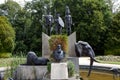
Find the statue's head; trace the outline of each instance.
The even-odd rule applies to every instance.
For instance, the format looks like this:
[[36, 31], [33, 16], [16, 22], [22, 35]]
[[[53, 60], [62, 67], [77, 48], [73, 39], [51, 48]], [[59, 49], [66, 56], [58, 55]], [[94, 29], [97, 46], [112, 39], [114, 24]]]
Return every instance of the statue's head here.
[[60, 15], [61, 14], [57, 13], [57, 17], [60, 17]]
[[66, 10], [65, 14], [67, 15], [70, 14], [70, 10], [68, 6], [66, 6]]
[[88, 45], [88, 43], [83, 41], [78, 41], [78, 44], [84, 46]]
[[57, 46], [57, 49], [61, 49], [61, 45], [59, 43]]
[[30, 51], [29, 50], [28, 55], [36, 55], [36, 53], [32, 51]]
[[48, 12], [48, 15], [51, 15], [51, 12]]

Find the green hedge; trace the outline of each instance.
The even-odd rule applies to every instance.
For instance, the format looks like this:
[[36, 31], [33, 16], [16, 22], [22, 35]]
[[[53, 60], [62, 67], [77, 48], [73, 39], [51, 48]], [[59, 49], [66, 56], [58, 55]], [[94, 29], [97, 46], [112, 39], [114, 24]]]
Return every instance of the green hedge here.
[[114, 49], [106, 50], [105, 53], [107, 55], [120, 55], [120, 48], [118, 48]]

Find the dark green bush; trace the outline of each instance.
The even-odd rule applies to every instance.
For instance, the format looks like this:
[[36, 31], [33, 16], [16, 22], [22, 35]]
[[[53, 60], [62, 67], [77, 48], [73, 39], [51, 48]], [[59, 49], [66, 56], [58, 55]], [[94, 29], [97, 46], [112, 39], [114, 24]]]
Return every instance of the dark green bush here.
[[105, 53], [107, 55], [120, 55], [120, 49], [118, 48], [114, 49], [106, 50]]
[[74, 76], [75, 72], [75, 67], [73, 63], [74, 62], [68, 61], [68, 76], [70, 77]]
[[47, 65], [47, 69], [50, 74], [51, 71], [51, 62], [48, 62]]
[[15, 33], [14, 29], [9, 22], [6, 17], [0, 16], [0, 52], [7, 52], [11, 53], [14, 49], [15, 44], [14, 40], [15, 42]]

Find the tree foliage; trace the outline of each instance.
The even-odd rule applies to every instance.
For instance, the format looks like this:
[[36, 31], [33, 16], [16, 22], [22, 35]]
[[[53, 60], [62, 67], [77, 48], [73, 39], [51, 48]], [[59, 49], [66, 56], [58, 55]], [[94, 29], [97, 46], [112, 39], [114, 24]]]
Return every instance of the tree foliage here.
[[21, 9], [21, 6], [16, 2], [12, 0], [7, 0], [5, 3], [0, 5], [1, 11], [0, 9], [1, 13], [0, 15], [3, 15], [7, 17], [12, 24], [13, 24], [13, 21], [15, 17], [15, 15], [18, 11], [19, 10]]
[[[112, 19], [111, 11], [110, 10], [104, 1], [105, 0], [75, 0], [77, 1], [71, 0], [58, 0], [60, 1], [55, 0], [54, 2], [55, 2], [53, 7], [58, 8], [57, 11], [61, 13], [62, 13], [62, 17], [64, 18], [65, 14], [64, 15], [65, 10], [65, 6], [68, 5], [70, 7], [71, 13], [73, 19], [73, 23], [74, 25], [72, 26], [72, 30], [77, 32], [77, 40], [81, 40], [86, 41], [90, 43], [94, 49], [99, 50], [104, 50], [104, 46], [107, 34], [106, 36], [106, 34], [108, 31], [108, 27], [110, 26]], [[74, 3], [74, 7], [73, 5]]]
[[26, 52], [28, 48], [26, 47], [28, 47], [25, 42], [26, 42], [27, 34], [29, 34], [28, 30], [31, 24], [31, 19], [30, 21], [29, 14], [25, 11], [27, 10], [21, 9], [23, 10], [19, 10], [16, 14], [16, 16], [14, 20], [14, 25], [13, 23], [16, 33], [16, 46], [14, 52], [17, 53], [22, 52]]
[[12, 52], [14, 48], [15, 44], [14, 42], [15, 40], [15, 32], [11, 25], [7, 19], [6, 17], [0, 16], [0, 52]]
[[42, 24], [41, 26], [40, 22], [42, 18], [42, 1], [40, 0], [34, 0], [34, 1], [27, 3], [24, 9], [30, 13], [26, 14], [31, 16], [28, 18], [30, 19], [29, 22], [30, 20], [29, 27], [25, 30], [27, 31], [26, 36], [25, 44], [27, 45], [28, 49], [29, 50], [30, 50], [34, 51], [38, 53], [39, 51], [39, 53], [43, 50], [41, 49], [42, 47], [42, 39], [41, 38], [42, 34], [41, 36], [42, 32]]
[[[113, 6], [112, 2], [109, 2], [112, 0], [32, 0], [31, 2], [27, 2], [25, 6], [22, 8], [21, 9], [20, 5], [12, 0], [6, 0], [8, 1], [4, 4], [0, 5], [0, 15], [4, 15], [9, 18], [9, 20], [14, 28], [15, 28], [16, 34], [16, 46], [14, 51], [15, 53], [19, 52], [23, 52], [25, 53], [31, 50], [37, 52], [42, 52], [42, 38], [41, 34], [43, 26], [43, 23], [42, 18], [43, 14], [46, 14], [45, 7], [46, 6], [48, 6], [48, 8], [52, 15], [55, 16], [55, 12], [60, 14], [63, 20], [65, 19], [65, 9], [66, 5], [68, 5], [70, 9], [72, 18], [73, 19], [72, 32], [75, 31], [77, 32], [77, 41], [81, 40], [86, 41], [92, 46], [94, 50], [104, 50], [109, 48], [109, 46], [119, 43], [119, 14], [116, 14], [113, 18], [112, 10], [112, 6]], [[64, 34], [66, 34], [65, 29], [64, 27], [63, 30]], [[112, 44], [107, 44], [110, 42]]]
[[103, 0], [97, 0], [99, 1], [93, 0], [83, 0], [81, 3], [81, 5], [79, 5], [81, 10], [80, 9], [80, 14], [77, 16], [80, 16], [79, 22], [77, 28], [76, 26], [77, 36], [78, 40], [81, 40], [86, 41], [90, 43], [94, 49], [98, 50], [102, 50], [104, 49], [104, 45], [105, 41], [104, 41], [106, 38], [106, 33], [107, 29], [109, 26], [111, 17], [110, 14], [108, 7], [105, 4]]
[[[116, 14], [115, 14], [113, 18], [111, 26], [109, 27], [109, 31], [106, 45], [107, 49], [119, 48], [120, 46], [117, 44], [120, 44], [120, 12]], [[110, 45], [110, 43], [111, 43], [111, 44]], [[114, 46], [114, 47], [113, 48], [113, 46]]]

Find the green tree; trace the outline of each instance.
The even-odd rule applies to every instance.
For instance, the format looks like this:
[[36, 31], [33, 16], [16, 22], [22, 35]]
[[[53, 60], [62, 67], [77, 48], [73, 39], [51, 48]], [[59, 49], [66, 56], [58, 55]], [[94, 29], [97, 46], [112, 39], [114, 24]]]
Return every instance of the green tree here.
[[0, 5], [0, 9], [2, 9], [0, 11], [3, 11], [1, 13], [3, 14], [0, 14], [1, 15], [3, 15], [7, 17], [12, 24], [13, 24], [13, 21], [15, 17], [15, 15], [18, 11], [19, 10], [21, 9], [21, 6], [16, 2], [12, 0], [7, 0], [5, 3]]
[[[26, 4], [24, 8], [28, 13], [27, 16], [29, 14], [30, 15], [29, 19], [31, 20], [29, 20], [31, 24], [29, 26], [26, 30], [27, 34], [26, 33], [26, 38], [24, 44], [26, 44], [28, 49], [26, 50], [31, 50], [36, 52], [39, 53], [41, 53], [42, 49], [41, 50], [42, 46], [42, 41], [41, 37], [42, 39], [41, 33], [42, 35], [42, 23], [41, 25], [42, 18], [43, 4], [44, 1], [39, 0], [35, 0], [27, 3]], [[40, 55], [42, 54], [38, 54]]]
[[120, 44], [120, 12], [116, 14], [115, 15], [113, 18], [113, 23], [111, 28], [112, 34], [113, 35], [112, 37], [113, 41], [114, 39], [116, 44], [115, 44], [116, 46], [119, 42]]
[[120, 4], [119, 0], [104, 0], [105, 2], [109, 7], [111, 11], [111, 12], [116, 13], [120, 11], [120, 5], [118, 4]]
[[5, 52], [12, 52], [14, 48], [15, 44], [15, 41], [14, 43], [15, 39], [15, 32], [11, 25], [7, 19], [6, 17], [0, 16], [0, 53]]
[[14, 25], [13, 23], [16, 33], [16, 46], [14, 52], [15, 53], [20, 53], [21, 52], [26, 53], [27, 50], [28, 52], [28, 46], [30, 46], [26, 44], [27, 40], [27, 35], [32, 32], [28, 32], [29, 28], [30, 30], [31, 23], [31, 19], [29, 14], [30, 13], [25, 10], [23, 9], [20, 10], [16, 13], [16, 15], [14, 21]]
[[[18, 53], [22, 52], [25, 53], [31, 50], [36, 52], [40, 52], [41, 50], [41, 44], [42, 46], [41, 37], [42, 27], [40, 23], [40, 22], [42, 15], [42, 9], [41, 7], [43, 6], [41, 6], [43, 1], [37, 0], [35, 0], [31, 2], [26, 3], [25, 7], [23, 8], [20, 7], [18, 3], [17, 3], [12, 0], [7, 0], [7, 2], [6, 3], [1, 5], [1, 9], [5, 11], [7, 11], [8, 14], [6, 15], [12, 24], [15, 29], [16, 33], [16, 46], [14, 50], [14, 53]], [[5, 15], [4, 13], [3, 15]]]
[[[86, 41], [90, 43], [94, 49], [99, 50], [104, 50], [104, 46], [106, 38], [107, 35], [106, 35], [108, 32], [108, 28], [109, 28], [112, 21], [112, 14], [109, 7], [108, 6], [104, 1], [105, 0], [58, 0], [60, 1], [56, 0], [55, 1], [55, 2], [53, 6], [54, 7], [56, 6], [58, 9], [58, 11], [62, 12], [62, 17], [64, 18], [64, 13], [65, 9], [64, 9], [61, 9], [61, 5], [64, 8], [65, 8], [66, 4], [67, 5], [70, 7], [71, 13], [73, 19], [73, 23], [74, 25], [72, 26], [72, 30], [76, 31], [77, 33], [77, 40], [81, 40]], [[74, 7], [73, 5], [74, 3]]]
[[111, 17], [110, 12], [107, 6], [103, 0], [97, 0], [99, 1], [93, 0], [83, 0], [81, 3], [81, 5], [79, 5], [81, 9], [80, 13], [79, 17], [80, 16], [79, 22], [77, 27], [76, 28], [78, 39], [81, 40], [89, 42], [93, 47], [94, 49], [99, 50], [104, 50], [104, 44], [106, 39], [107, 27], [108, 29], [110, 22], [111, 24]]
[[[16, 12], [12, 11], [12, 12], [14, 15], [10, 17], [10, 21], [13, 25], [16, 31], [16, 36], [17, 34], [16, 41], [16, 46], [15, 50], [16, 52], [21, 51], [25, 52], [31, 50], [35, 51], [36, 52], [40, 52], [42, 51], [41, 47], [42, 47], [41, 35], [43, 22], [42, 21], [42, 17], [44, 13], [45, 15], [45, 10], [44, 8], [47, 4], [50, 12], [51, 10], [51, 14], [55, 16], [55, 10], [61, 14], [61, 16], [63, 19], [64, 21], [65, 13], [65, 6], [68, 5], [70, 9], [73, 20], [73, 22], [72, 31], [76, 31], [77, 33], [77, 41], [79, 40], [83, 40], [89, 42], [95, 50], [96, 49], [103, 50], [105, 49], [104, 46], [106, 42], [107, 37], [109, 36], [108, 34], [110, 25], [112, 21], [112, 17], [110, 9], [106, 3], [105, 4], [104, 0], [66, 0], [33, 0], [33, 1], [26, 3], [25, 7], [22, 9], [17, 8]], [[74, 3], [74, 7], [73, 5]]]
[[118, 13], [116, 13], [113, 18], [112, 23], [108, 30], [109, 32], [108, 31], [108, 36], [106, 40], [106, 44], [105, 45], [107, 49], [106, 50], [106, 54], [120, 55], [120, 45], [119, 47], [120, 41], [120, 12]]
[[[53, 0], [52, 3], [52, 6], [51, 6], [48, 4], [52, 2], [44, 3], [46, 2], [44, 1], [43, 0], [44, 4], [41, 4], [41, 6], [47, 5], [46, 4], [50, 7], [49, 11], [50, 10], [54, 16], [55, 12], [54, 12], [56, 9], [56, 12], [60, 13], [62, 18], [64, 19], [65, 15], [65, 6], [68, 5], [71, 11], [71, 14], [73, 19], [73, 23], [74, 25], [72, 27], [72, 31], [76, 31], [77, 33], [77, 40], [81, 40], [86, 41], [90, 43], [94, 49], [99, 50], [103, 50], [105, 49], [104, 44], [105, 46], [105, 41], [107, 38], [108, 28], [109, 28], [112, 21], [112, 14], [110, 9], [107, 4], [106, 4], [104, 0], [97, 0], [99, 1], [93, 0], [58, 0], [60, 1], [56, 0]], [[41, 8], [39, 10], [43, 11], [43, 7], [39, 7]], [[42, 12], [39, 13], [39, 14], [40, 15]], [[74, 3], [74, 7], [73, 5]]]
[[4, 11], [2, 12], [4, 13], [0, 14], [6, 16], [14, 28], [16, 32], [16, 41], [15, 39], [16, 45], [13, 53], [15, 53], [26, 52], [27, 50], [27, 45], [25, 43], [27, 30], [31, 23], [30, 19], [29, 18], [30, 15], [28, 14], [26, 10], [23, 9], [25, 8], [21, 8], [21, 6], [16, 2], [12, 0], [7, 0], [5, 3], [0, 5], [1, 11]]

